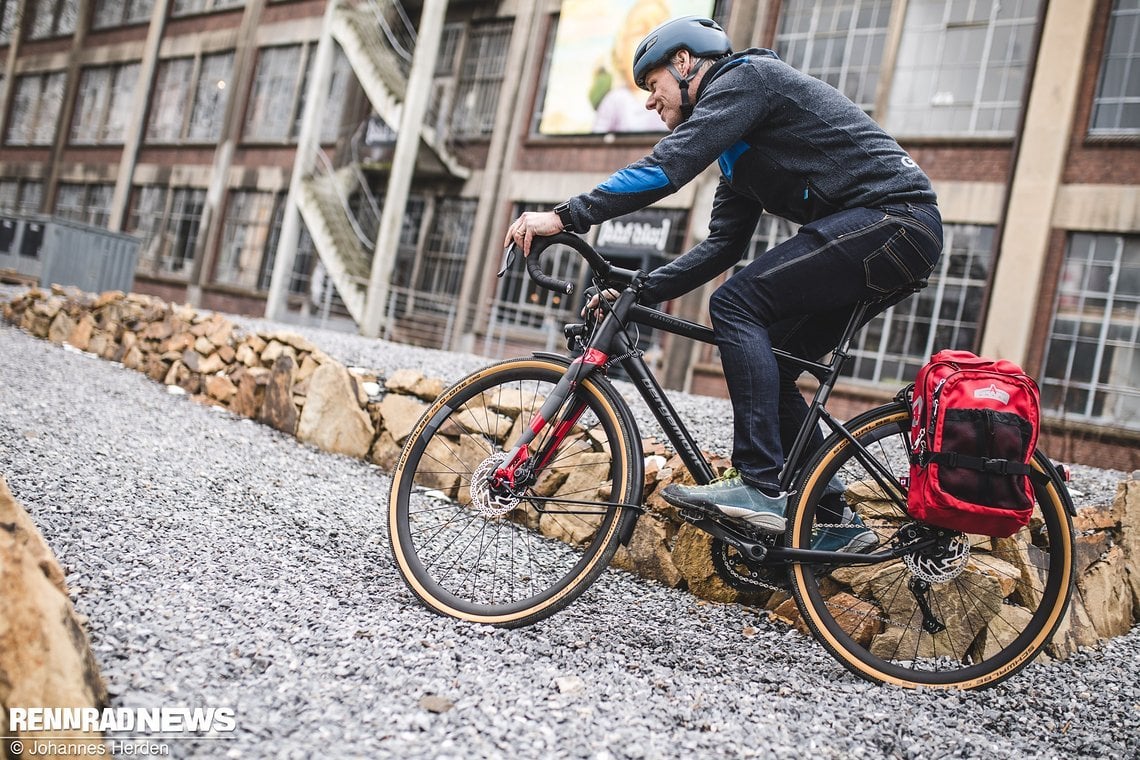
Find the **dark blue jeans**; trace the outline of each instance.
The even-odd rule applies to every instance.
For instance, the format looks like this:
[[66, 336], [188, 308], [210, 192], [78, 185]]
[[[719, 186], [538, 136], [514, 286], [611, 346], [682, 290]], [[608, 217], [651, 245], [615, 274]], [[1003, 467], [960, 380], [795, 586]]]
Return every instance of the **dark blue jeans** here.
[[[803, 226], [795, 236], [760, 256], [714, 291], [709, 309], [734, 411], [733, 463], [747, 483], [776, 493], [786, 451], [790, 448], [807, 414], [807, 404], [795, 384], [799, 373], [777, 364], [772, 347], [815, 360], [834, 348], [858, 301], [880, 299], [866, 316], [865, 322], [909, 294], [902, 291], [927, 278], [936, 264], [942, 249], [942, 221], [934, 204], [903, 204], [874, 208], [849, 209]], [[813, 446], [822, 443], [822, 435], [817, 429]]]

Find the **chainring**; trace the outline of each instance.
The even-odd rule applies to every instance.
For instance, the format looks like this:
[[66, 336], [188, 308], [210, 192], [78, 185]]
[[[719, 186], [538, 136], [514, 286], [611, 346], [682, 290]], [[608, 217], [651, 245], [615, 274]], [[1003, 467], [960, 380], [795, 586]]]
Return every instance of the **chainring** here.
[[711, 559], [718, 576], [734, 589], [742, 593], [753, 594], [774, 591], [788, 591], [789, 587], [786, 569], [750, 562], [745, 559], [736, 548], [721, 540], [714, 538], [711, 545]]

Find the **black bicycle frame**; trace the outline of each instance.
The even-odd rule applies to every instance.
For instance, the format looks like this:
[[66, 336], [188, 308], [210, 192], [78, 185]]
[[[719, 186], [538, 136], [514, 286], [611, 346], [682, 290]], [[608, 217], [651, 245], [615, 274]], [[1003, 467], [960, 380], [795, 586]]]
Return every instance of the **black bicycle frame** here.
[[[834, 432], [843, 428], [824, 407], [849, 354], [850, 344], [866, 313], [869, 304], [861, 302], [856, 305], [837, 345], [827, 362], [811, 361], [779, 349], [772, 349], [778, 362], [813, 375], [819, 384], [809, 405], [807, 416], [798, 432], [780, 477], [781, 490], [790, 491], [814, 429], [822, 419]], [[655, 417], [698, 483], [707, 483], [714, 475], [639, 352], [634, 352], [620, 364], [634, 382]], [[615, 302], [615, 321], [646, 326], [709, 344], [714, 343], [713, 329], [634, 303], [622, 317]], [[629, 338], [622, 330], [619, 334], [629, 343]]]
[[[715, 343], [711, 328], [637, 304], [633, 292], [626, 289], [614, 304], [589, 345], [596, 350], [610, 351], [621, 356], [620, 363], [695, 480], [702, 484], [709, 482], [715, 474], [626, 330], [630, 325], [641, 325], [709, 344]], [[809, 404], [807, 415], [787, 456], [780, 480], [781, 491], [791, 491], [815, 428], [821, 420], [833, 431], [845, 437], [856, 449], [856, 455], [888, 495], [897, 493], [897, 486], [891, 473], [824, 408], [849, 353], [851, 340], [862, 324], [871, 303], [861, 302], [855, 306], [839, 341], [826, 362], [808, 360], [780, 349], [773, 349], [778, 362], [812, 374], [820, 382]], [[777, 563], [804, 562], [848, 565], [877, 563], [898, 557], [933, 542], [933, 538], [888, 550], [865, 554], [786, 548], [761, 544], [712, 519], [697, 522], [699, 528], [736, 547], [752, 560]]]
[[[572, 364], [507, 457], [507, 464], [496, 471], [496, 477], [513, 482], [515, 470], [528, 459], [528, 446], [538, 431], [549, 422], [578, 383], [611, 362], [620, 363], [696, 481], [705, 485], [716, 476], [627, 332], [631, 326], [641, 325], [705, 343], [715, 344], [713, 329], [639, 304], [634, 284], [642, 273], [613, 266], [578, 236], [564, 233], [552, 237], [536, 239], [525, 265], [530, 276], [540, 287], [567, 294], [574, 292], [574, 284], [545, 275], [539, 264], [539, 253], [553, 243], [564, 244], [579, 252], [589, 265], [600, 288], [612, 283], [625, 287], [595, 330], [585, 353]], [[780, 349], [772, 349], [778, 362], [812, 374], [819, 382], [780, 476], [780, 490], [791, 492], [814, 430], [820, 421], [855, 447], [857, 457], [887, 494], [897, 500], [898, 486], [892, 474], [824, 408], [849, 353], [851, 340], [861, 326], [872, 302], [860, 302], [855, 306], [839, 341], [827, 362], [807, 360]], [[771, 547], [710, 518], [694, 522], [700, 529], [733, 546], [753, 561], [830, 563], [835, 564], [875, 564], [921, 548], [937, 540], [931, 537], [896, 549], [865, 554]], [[502, 273], [510, 266], [516, 251], [512, 243], [505, 251]]]

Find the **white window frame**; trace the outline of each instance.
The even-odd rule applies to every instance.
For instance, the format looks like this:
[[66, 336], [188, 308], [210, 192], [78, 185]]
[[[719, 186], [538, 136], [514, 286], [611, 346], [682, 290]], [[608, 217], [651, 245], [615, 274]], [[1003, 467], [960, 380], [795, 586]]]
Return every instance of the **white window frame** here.
[[1041, 370], [1042, 410], [1052, 417], [1136, 430], [1140, 430], [1140, 258], [1140, 235], [1070, 232], [1058, 286]]
[[[1140, 134], [1140, 6], [1124, 9], [1120, 0], [1116, 0], [1111, 13], [1105, 40], [1105, 48], [1090, 120], [1089, 134], [1094, 136], [1133, 135]], [[1116, 82], [1110, 81], [1119, 73], [1119, 85], [1112, 93], [1106, 90]], [[1125, 108], [1130, 112], [1126, 119]]]

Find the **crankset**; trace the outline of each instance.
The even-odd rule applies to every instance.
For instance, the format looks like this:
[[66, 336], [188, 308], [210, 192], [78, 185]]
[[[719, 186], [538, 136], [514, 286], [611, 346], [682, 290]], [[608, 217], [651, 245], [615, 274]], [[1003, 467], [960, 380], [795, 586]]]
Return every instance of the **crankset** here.
[[[717, 538], [711, 543], [711, 557], [713, 566], [719, 577], [736, 590], [742, 593], [754, 594], [770, 591], [789, 591], [787, 570], [747, 559], [741, 551], [729, 543]], [[767, 536], [765, 542], [771, 545], [776, 536]]]

